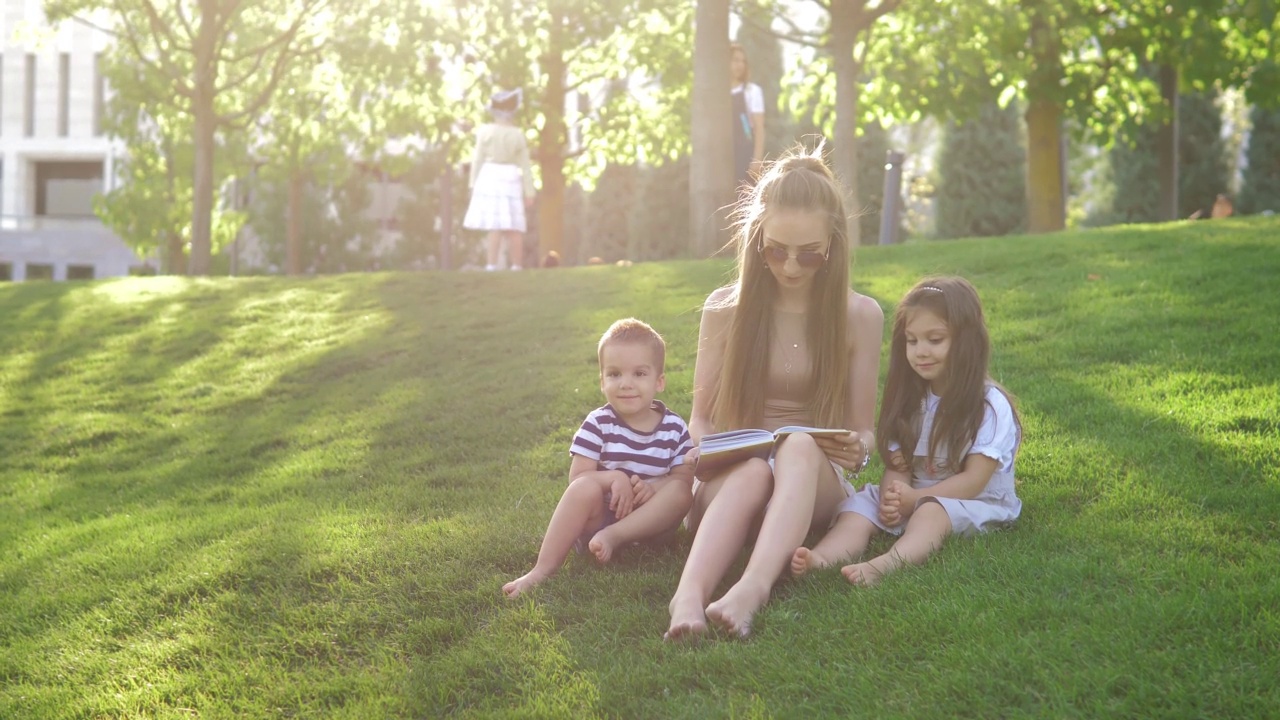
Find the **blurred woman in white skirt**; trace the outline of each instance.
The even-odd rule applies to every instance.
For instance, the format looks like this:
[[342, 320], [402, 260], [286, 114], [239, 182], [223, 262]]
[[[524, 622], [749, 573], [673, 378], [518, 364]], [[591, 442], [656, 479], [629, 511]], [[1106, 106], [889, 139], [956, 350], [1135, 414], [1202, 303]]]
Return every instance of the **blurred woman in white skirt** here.
[[470, 172], [471, 198], [463, 223], [467, 229], [488, 231], [486, 271], [503, 270], [502, 252], [504, 239], [511, 270], [520, 270], [523, 253], [523, 238], [527, 229], [526, 209], [532, 207], [534, 192], [528, 145], [523, 131], [513, 123], [522, 100], [522, 89], [496, 93], [491, 99], [488, 108], [493, 120], [476, 129], [476, 145]]

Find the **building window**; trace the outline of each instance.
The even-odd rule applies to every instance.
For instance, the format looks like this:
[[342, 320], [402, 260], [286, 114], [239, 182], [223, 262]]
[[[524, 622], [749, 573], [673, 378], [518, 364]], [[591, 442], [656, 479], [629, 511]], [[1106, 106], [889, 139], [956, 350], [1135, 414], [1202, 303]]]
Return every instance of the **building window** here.
[[25, 98], [24, 121], [24, 130], [27, 137], [34, 137], [35, 123], [36, 73], [36, 55], [28, 53], [25, 59]]
[[52, 264], [38, 263], [28, 263], [26, 266], [25, 276], [26, 280], [53, 280], [53, 270], [54, 266]]
[[66, 138], [69, 134], [69, 102], [70, 80], [70, 53], [61, 53], [59, 60], [59, 71], [58, 80], [59, 84], [58, 105], [58, 135]]
[[67, 265], [67, 280], [92, 280], [95, 276], [95, 270], [93, 265]]
[[0, 282], [7, 282], [12, 281], [12, 263], [0, 263]]
[[43, 217], [90, 217], [94, 215], [93, 201], [95, 196], [103, 192], [103, 161], [40, 161], [35, 163], [36, 186], [35, 191], [35, 215]]

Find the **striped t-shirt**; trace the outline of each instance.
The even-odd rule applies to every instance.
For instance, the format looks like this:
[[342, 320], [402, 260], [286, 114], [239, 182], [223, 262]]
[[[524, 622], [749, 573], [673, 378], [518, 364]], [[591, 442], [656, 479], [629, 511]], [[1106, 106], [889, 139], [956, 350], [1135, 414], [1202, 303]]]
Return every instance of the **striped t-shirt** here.
[[633, 429], [617, 416], [611, 405], [605, 405], [589, 414], [574, 437], [570, 449], [571, 454], [598, 461], [600, 470], [621, 470], [648, 480], [667, 474], [674, 467], [683, 464], [685, 455], [692, 447], [692, 441], [686, 423], [679, 415], [671, 411], [660, 401], [654, 400], [652, 407], [663, 416], [653, 431], [646, 433]]

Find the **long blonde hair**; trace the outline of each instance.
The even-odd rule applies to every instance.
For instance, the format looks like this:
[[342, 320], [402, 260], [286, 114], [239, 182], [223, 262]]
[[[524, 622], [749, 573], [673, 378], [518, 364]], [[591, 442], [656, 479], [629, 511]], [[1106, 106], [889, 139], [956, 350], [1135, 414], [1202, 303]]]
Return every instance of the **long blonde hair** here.
[[721, 306], [734, 308], [718, 386], [713, 390], [712, 421], [717, 430], [756, 427], [763, 421], [764, 395], [773, 340], [773, 311], [777, 296], [777, 283], [762, 257], [762, 225], [769, 212], [782, 209], [821, 212], [827, 216], [831, 232], [828, 259], [817, 271], [812, 285], [805, 334], [812, 364], [812, 392], [806, 404], [814, 424], [826, 427], [842, 427], [846, 421], [848, 378], [847, 310], [848, 305], [850, 250], [846, 233], [846, 217], [839, 183], [822, 159], [820, 146], [811, 154], [796, 148], [769, 165], [751, 192], [740, 201], [734, 213], [736, 219], [733, 243], [737, 243], [737, 279]]

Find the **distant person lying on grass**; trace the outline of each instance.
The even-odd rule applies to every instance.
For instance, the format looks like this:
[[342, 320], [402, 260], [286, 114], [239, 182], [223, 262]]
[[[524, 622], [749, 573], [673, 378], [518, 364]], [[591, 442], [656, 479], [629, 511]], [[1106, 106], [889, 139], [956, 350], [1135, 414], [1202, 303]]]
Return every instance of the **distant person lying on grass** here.
[[[1218, 219], [1230, 217], [1234, 214], [1234, 205], [1232, 200], [1228, 196], [1218, 193], [1207, 217], [1211, 219]], [[1193, 220], [1206, 218], [1203, 207], [1193, 212], [1188, 218]]]
[[790, 564], [794, 575], [855, 559], [865, 551], [871, 537], [881, 531], [901, 536], [888, 552], [868, 561], [844, 566], [841, 570], [850, 583], [869, 586], [906, 563], [921, 564], [952, 534], [983, 532], [1010, 524], [1020, 515], [1021, 503], [1015, 492], [1014, 463], [1021, 438], [1021, 425], [1009, 395], [988, 376], [990, 346], [979, 298], [971, 284], [958, 276], [921, 280], [898, 305], [892, 333], [889, 366], [877, 430], [878, 449], [887, 466], [879, 487], [868, 484], [842, 504], [833, 527], [813, 549], [797, 548]]
[[684, 419], [653, 398], [664, 389], [665, 344], [660, 335], [644, 322], [630, 318], [614, 322], [597, 344], [601, 389], [608, 403], [589, 414], [571, 443], [570, 483], [554, 512], [533, 569], [502, 587], [506, 596], [515, 597], [545, 580], [559, 569], [572, 547], [587, 548], [600, 563], [608, 563], [617, 547], [675, 530], [692, 504], [693, 467], [684, 464], [684, 457], [693, 445]]

